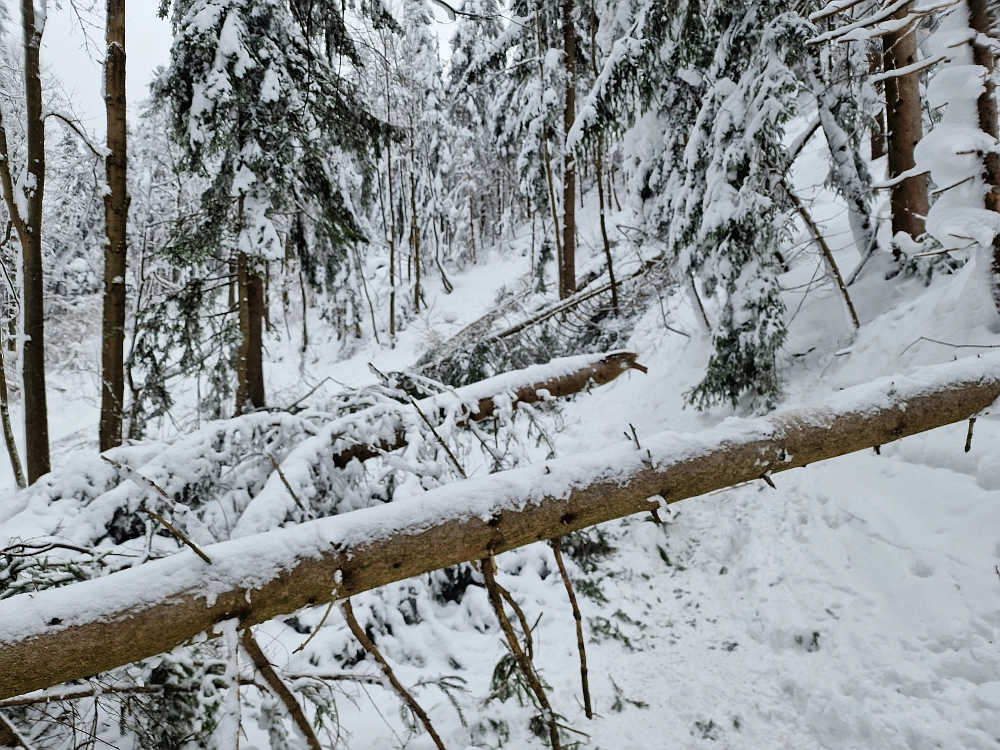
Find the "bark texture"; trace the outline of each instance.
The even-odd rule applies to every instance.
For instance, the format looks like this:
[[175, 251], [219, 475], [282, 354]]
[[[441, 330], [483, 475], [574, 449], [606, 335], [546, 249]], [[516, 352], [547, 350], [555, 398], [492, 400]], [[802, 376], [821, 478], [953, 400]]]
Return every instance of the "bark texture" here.
[[280, 699], [305, 740], [310, 750], [322, 750], [322, 746], [301, 706], [288, 687], [277, 673], [252, 635], [249, 629], [243, 631], [241, 643], [257, 670], [261, 675], [273, 693]]
[[250, 259], [242, 252], [238, 259], [239, 318], [242, 338], [237, 359], [237, 370], [238, 384], [236, 398], [236, 414], [265, 407], [265, 397], [262, 362], [262, 326], [264, 301], [263, 296], [263, 282], [261, 276], [251, 266]]
[[[575, 259], [576, 231], [575, 213], [576, 209], [576, 157], [572, 150], [564, 146], [563, 203], [563, 228], [562, 259], [560, 271], [560, 300], [576, 293]], [[564, 38], [564, 60], [566, 76], [566, 84], [564, 114], [564, 134], [568, 135], [576, 118], [575, 106], [576, 38], [574, 15], [575, 5], [574, 0], [562, 0], [562, 23]]]
[[425, 494], [420, 513], [413, 514], [413, 503], [387, 505], [209, 546], [213, 565], [204, 564], [187, 552], [86, 582], [0, 600], [0, 699], [95, 674], [170, 650], [201, 633], [210, 633], [216, 623], [236, 616], [244, 628], [305, 607], [318, 605], [458, 563], [484, 559], [501, 552], [698, 495], [892, 441], [974, 416], [1000, 397], [1000, 356], [991, 355], [920, 369], [913, 376], [888, 378], [839, 392], [827, 404], [751, 420], [729, 420], [712, 430], [696, 435], [667, 433], [644, 438], [642, 448], [623, 442], [598, 451], [448, 485]]
[[37, 27], [33, 0], [22, 0], [22, 20], [25, 56], [25, 72], [27, 155], [26, 169], [28, 184], [26, 191], [27, 216], [24, 224], [25, 234], [20, 236], [23, 255], [23, 324], [24, 333], [23, 368], [24, 401], [28, 482], [32, 483], [50, 471], [45, 365], [44, 328], [44, 285], [42, 259], [42, 204], [45, 174], [45, 147], [42, 93], [39, 56], [43, 29]]
[[102, 396], [99, 435], [99, 445], [102, 452], [121, 444], [124, 389], [124, 349], [126, 306], [126, 285], [127, 220], [129, 201], [127, 190], [126, 56], [125, 49], [125, 0], [107, 0], [107, 48], [105, 66], [105, 97], [107, 121], [107, 155], [105, 160], [106, 180], [109, 190], [104, 199], [106, 240], [105, 251], [102, 351]]
[[9, 394], [6, 377], [6, 370], [2, 348], [0, 346], [0, 423], [2, 427], [5, 443], [17, 486], [22, 489], [27, 486], [9, 413]]
[[[993, 77], [996, 60], [990, 42], [995, 43], [992, 15], [990, 11], [988, 0], [967, 0], [970, 25], [977, 35], [973, 43], [973, 62], [985, 68], [984, 90], [977, 102], [978, 115], [980, 128], [994, 139], [998, 139], [998, 116], [995, 85]], [[983, 154], [984, 177], [988, 190], [985, 196], [985, 208], [1000, 213], [1000, 155], [994, 149]], [[992, 271], [993, 275], [991, 289], [995, 306], [1000, 310], [1000, 234], [993, 241]]]
[[[914, 149], [922, 137], [922, 117], [918, 73], [913, 72], [885, 79], [888, 166], [890, 178], [894, 178], [915, 167]], [[909, 176], [891, 189], [892, 235], [903, 232], [916, 239], [925, 233], [925, 219], [929, 207], [926, 174]], [[886, 71], [898, 70], [917, 62], [917, 39], [913, 23], [883, 38], [883, 63]], [[893, 19], [906, 18], [909, 8], [905, 6], [893, 14]]]

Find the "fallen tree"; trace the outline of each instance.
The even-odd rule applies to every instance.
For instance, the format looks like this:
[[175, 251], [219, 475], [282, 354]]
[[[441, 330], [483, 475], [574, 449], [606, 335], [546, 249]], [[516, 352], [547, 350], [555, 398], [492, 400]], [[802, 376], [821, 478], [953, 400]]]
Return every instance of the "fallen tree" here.
[[505, 373], [462, 387], [445, 391], [409, 404], [389, 399], [324, 424], [317, 434], [303, 441], [287, 454], [263, 488], [243, 512], [231, 536], [238, 537], [264, 532], [281, 525], [294, 509], [293, 504], [305, 511], [316, 488], [316, 477], [329, 462], [338, 469], [344, 469], [354, 460], [362, 462], [405, 447], [416, 437], [429, 430], [458, 464], [438, 430], [483, 421], [504, 411], [513, 411], [524, 405], [569, 396], [592, 386], [606, 385], [630, 369], [646, 372], [634, 353], [619, 351], [554, 359], [547, 363]]
[[465, 561], [477, 560], [523, 545], [741, 483], [844, 454], [876, 446], [977, 415], [1000, 397], [1000, 355], [958, 361], [844, 390], [819, 405], [756, 419], [729, 419], [713, 429], [695, 434], [662, 433], [592, 452], [452, 484], [427, 492], [419, 499], [362, 510], [206, 547], [213, 564], [207, 564], [188, 551], [105, 577], [0, 601], [0, 699], [94, 674], [161, 653], [202, 634], [211, 634], [216, 623], [238, 617], [242, 627]]
[[[562, 358], [545, 365], [538, 365], [498, 376], [415, 402], [414, 407], [436, 423], [443, 419], [448, 403], [468, 402], [471, 406], [466, 413], [467, 419], [478, 422], [487, 419], [496, 413], [498, 402], [508, 399], [513, 409], [520, 404], [537, 403], [547, 399], [562, 398], [582, 391], [591, 384], [599, 386], [609, 383], [631, 368], [645, 372], [646, 368], [638, 364], [636, 354], [627, 352], [614, 352], [607, 354]], [[411, 408], [401, 404], [398, 413], [400, 418], [391, 435], [377, 442], [366, 442], [362, 437], [358, 443], [337, 451], [332, 459], [335, 466], [342, 469], [353, 460], [363, 461], [406, 445], [405, 428], [401, 418]], [[358, 432], [355, 426], [366, 427], [370, 418], [377, 413], [377, 406], [346, 417], [339, 429], [345, 434]]]

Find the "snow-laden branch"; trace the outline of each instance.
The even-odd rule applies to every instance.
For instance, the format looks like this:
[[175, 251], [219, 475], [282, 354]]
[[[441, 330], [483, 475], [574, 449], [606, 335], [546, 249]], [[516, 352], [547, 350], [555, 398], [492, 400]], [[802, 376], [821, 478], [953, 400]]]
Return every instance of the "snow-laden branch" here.
[[754, 419], [731, 418], [712, 429], [696, 434], [662, 433], [612, 445], [601, 450], [450, 484], [410, 499], [209, 546], [210, 566], [186, 550], [163, 560], [66, 587], [0, 600], [0, 699], [95, 674], [164, 652], [211, 631], [218, 622], [238, 617], [242, 627], [458, 563], [472, 560], [687, 498], [895, 440], [977, 415], [1000, 397], [1000, 354], [969, 358], [846, 389], [816, 406]]

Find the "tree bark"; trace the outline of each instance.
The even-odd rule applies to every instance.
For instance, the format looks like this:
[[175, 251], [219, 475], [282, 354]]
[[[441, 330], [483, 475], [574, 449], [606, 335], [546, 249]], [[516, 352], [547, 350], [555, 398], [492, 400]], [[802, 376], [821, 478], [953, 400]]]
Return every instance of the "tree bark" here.
[[50, 471], [44, 340], [44, 286], [42, 256], [42, 203], [45, 174], [45, 144], [42, 94], [40, 74], [40, 48], [44, 24], [36, 25], [34, 0], [22, 0], [22, 20], [25, 56], [25, 73], [27, 153], [27, 174], [25, 235], [21, 237], [23, 257], [23, 313], [24, 327], [23, 372], [27, 468], [29, 484]]
[[[979, 125], [982, 130], [994, 138], [998, 139], [998, 117], [995, 86], [993, 78], [996, 60], [991, 45], [995, 40], [992, 15], [989, 8], [988, 0], [968, 0], [970, 26], [977, 33], [973, 43], [973, 63], [985, 67], [984, 90], [977, 102]], [[983, 174], [988, 190], [985, 196], [985, 208], [1000, 213], [1000, 156], [994, 148], [983, 155]], [[992, 279], [991, 288], [994, 304], [1000, 311], [1000, 235], [993, 238]]]
[[99, 445], [102, 452], [121, 444], [124, 391], [124, 348], [126, 313], [126, 284], [127, 223], [129, 200], [127, 189], [127, 132], [126, 105], [125, 0], [107, 0], [107, 49], [105, 67], [105, 96], [107, 120], [107, 154], [105, 162], [108, 191], [104, 198], [106, 234], [104, 282], [102, 354], [102, 398], [99, 434]]
[[[885, 109], [879, 109], [873, 118], [874, 124], [870, 134], [870, 142], [871, 160], [876, 160], [886, 155], [886, 138]], [[869, 64], [869, 75], [874, 76], [881, 72], [883, 67], [882, 54], [873, 48], [867, 55]], [[878, 82], [875, 86], [876, 94], [882, 94], [884, 90], [884, 84]]]
[[265, 404], [262, 357], [263, 283], [260, 274], [250, 267], [250, 260], [246, 254], [240, 253], [238, 259], [238, 284], [241, 342], [237, 359], [237, 370], [238, 384], [236, 398], [236, 415], [248, 410], [263, 408]]
[[414, 313], [420, 313], [421, 283], [420, 233], [418, 221], [416, 194], [416, 179], [413, 171], [411, 170], [410, 178], [411, 206], [411, 243], [415, 277], [414, 296]]
[[9, 410], [9, 394], [7, 385], [6, 372], [2, 347], [0, 345], [0, 418], [5, 442], [17, 486], [22, 489], [27, 486], [11, 422]]
[[576, 206], [576, 158], [572, 150], [566, 147], [566, 137], [569, 133], [575, 120], [576, 35], [574, 21], [574, 0], [562, 0], [562, 24], [563, 28], [566, 81], [564, 120], [563, 222], [562, 263], [560, 271], [560, 300], [570, 296], [576, 292], [575, 257], [576, 224], [575, 220]]
[[[918, 73], [913, 72], [885, 79], [888, 166], [890, 178], [894, 178], [915, 167], [914, 149], [922, 137], [922, 117]], [[891, 193], [892, 235], [903, 232], [916, 239], [925, 233], [925, 218], [929, 208], [927, 186], [927, 178], [925, 174], [909, 176], [893, 187]], [[914, 26], [910, 25], [883, 38], [883, 59], [886, 72], [917, 63], [917, 44]], [[905, 5], [892, 15], [893, 19], [905, 18], [909, 11]]]
[[137, 567], [65, 587], [14, 596], [0, 602], [0, 700], [70, 680], [79, 679], [165, 652], [213, 628], [216, 623], [236, 616], [244, 628], [305, 607], [314, 606], [462, 562], [485, 559], [494, 554], [608, 521], [834, 457], [880, 445], [979, 414], [1000, 396], [1000, 356], [992, 354], [920, 369], [911, 376], [895, 376], [841, 391], [824, 404], [756, 419], [730, 419], [718, 427], [695, 435], [666, 432], [600, 450], [455, 483], [425, 493], [420, 503], [389, 504], [207, 546], [213, 565], [203, 563], [187, 551]]

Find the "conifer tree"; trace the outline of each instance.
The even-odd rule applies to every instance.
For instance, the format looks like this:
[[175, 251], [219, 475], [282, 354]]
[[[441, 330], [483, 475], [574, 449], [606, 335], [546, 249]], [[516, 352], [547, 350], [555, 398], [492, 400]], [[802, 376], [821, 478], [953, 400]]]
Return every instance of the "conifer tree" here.
[[385, 126], [369, 114], [350, 79], [340, 72], [360, 63], [353, 41], [346, 33], [338, 2], [284, 4], [278, 0], [185, 0], [174, 7], [175, 36], [170, 65], [154, 84], [154, 97], [172, 112], [172, 135], [185, 150], [185, 167], [208, 178], [209, 186], [202, 195], [200, 220], [176, 245], [186, 257], [206, 257], [226, 246], [235, 262], [239, 293], [240, 345], [237, 357], [237, 411], [265, 406], [262, 359], [263, 277], [266, 264], [285, 255], [278, 212], [298, 211], [313, 218], [312, 233], [317, 243], [296, 247], [306, 264], [328, 259], [332, 252], [344, 258], [346, 245], [363, 239], [353, 195], [377, 142], [385, 135]]

